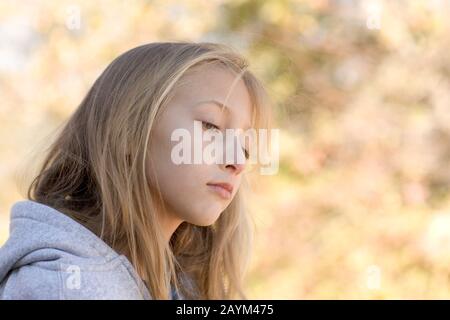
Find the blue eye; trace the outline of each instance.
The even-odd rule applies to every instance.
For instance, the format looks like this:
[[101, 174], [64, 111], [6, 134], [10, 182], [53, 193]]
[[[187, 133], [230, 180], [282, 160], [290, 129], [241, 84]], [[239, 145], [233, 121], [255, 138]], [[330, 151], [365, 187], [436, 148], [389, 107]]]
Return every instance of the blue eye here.
[[221, 129], [217, 126], [211, 123], [206, 121], [202, 121], [202, 124], [205, 129], [219, 130]]

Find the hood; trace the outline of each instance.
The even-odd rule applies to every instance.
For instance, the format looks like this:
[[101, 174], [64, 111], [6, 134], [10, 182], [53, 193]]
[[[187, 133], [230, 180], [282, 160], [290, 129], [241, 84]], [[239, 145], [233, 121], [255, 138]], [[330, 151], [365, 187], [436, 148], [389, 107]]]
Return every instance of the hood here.
[[[44, 270], [52, 270], [58, 272], [57, 276], [48, 276], [53, 279], [62, 279], [68, 266], [78, 266], [82, 273], [82, 280], [86, 290], [80, 297], [85, 298], [101, 298], [108, 297], [122, 299], [124, 291], [129, 292], [134, 291], [131, 297], [136, 298], [151, 299], [150, 295], [141, 279], [125, 256], [117, 253], [95, 234], [85, 227], [63, 213], [49, 206], [30, 200], [17, 201], [12, 207], [10, 219], [9, 238], [0, 250], [0, 298], [9, 291], [12, 298], [21, 291], [29, 289], [19, 287], [25, 283], [33, 283], [39, 277], [42, 283], [36, 283], [35, 287], [46, 283]], [[57, 282], [58, 286], [64, 285], [64, 280], [51, 280]], [[111, 287], [103, 289], [103, 294], [99, 289], [104, 284]], [[64, 292], [64, 288], [52, 288], [56, 291]], [[119, 292], [119, 295], [110, 295], [110, 292]], [[176, 299], [177, 297], [172, 290], [172, 297]], [[65, 297], [71, 298], [72, 291]]]

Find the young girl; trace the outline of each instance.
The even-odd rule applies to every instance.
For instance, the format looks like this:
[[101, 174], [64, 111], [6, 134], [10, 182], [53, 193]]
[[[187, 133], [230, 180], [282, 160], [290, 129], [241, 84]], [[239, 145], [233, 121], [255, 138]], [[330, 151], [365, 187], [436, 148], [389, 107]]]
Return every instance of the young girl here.
[[194, 120], [202, 122], [202, 129], [223, 132], [227, 129], [268, 128], [270, 116], [267, 95], [262, 85], [248, 69], [247, 62], [230, 48], [220, 44], [175, 42], [146, 44], [132, 49], [115, 59], [100, 76], [50, 147], [39, 173], [28, 188], [27, 199], [14, 204], [11, 210], [10, 238], [0, 250], [0, 298], [7, 299], [217, 299], [245, 298], [242, 281], [249, 255], [251, 223], [243, 205], [246, 165], [233, 160], [219, 164], [175, 164], [172, 157], [174, 144], [171, 133], [180, 128], [192, 133]]

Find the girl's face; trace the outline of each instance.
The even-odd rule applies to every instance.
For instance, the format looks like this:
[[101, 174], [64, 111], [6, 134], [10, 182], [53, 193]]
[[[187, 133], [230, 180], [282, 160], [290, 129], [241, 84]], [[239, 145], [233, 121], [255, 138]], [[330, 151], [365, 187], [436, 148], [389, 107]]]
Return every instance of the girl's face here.
[[[155, 123], [149, 149], [149, 160], [153, 165], [166, 210], [164, 218], [175, 229], [181, 222], [186, 221], [194, 225], [203, 226], [211, 225], [231, 202], [239, 188], [245, 164], [237, 163], [236, 152], [243, 152], [240, 143], [236, 145], [234, 160], [220, 164], [207, 164], [202, 160], [202, 164], [176, 164], [171, 157], [174, 146], [180, 144], [179, 140], [171, 141], [172, 132], [177, 129], [186, 129], [190, 134], [192, 147], [194, 141], [194, 121], [200, 121], [202, 134], [208, 129], [218, 127], [225, 137], [225, 129], [249, 129], [251, 121], [251, 101], [246, 87], [241, 79], [233, 84], [236, 76], [230, 71], [217, 66], [202, 67], [198, 71], [184, 77], [183, 85], [177, 89], [174, 96]], [[210, 184], [227, 183], [233, 188], [229, 195], [221, 188]], [[214, 100], [228, 105], [223, 111], [215, 102], [203, 102]], [[203, 142], [202, 145], [204, 149], [211, 142]], [[153, 179], [149, 177], [153, 188], [155, 185]], [[191, 148], [192, 160], [195, 150]], [[222, 152], [227, 152], [225, 147]]]

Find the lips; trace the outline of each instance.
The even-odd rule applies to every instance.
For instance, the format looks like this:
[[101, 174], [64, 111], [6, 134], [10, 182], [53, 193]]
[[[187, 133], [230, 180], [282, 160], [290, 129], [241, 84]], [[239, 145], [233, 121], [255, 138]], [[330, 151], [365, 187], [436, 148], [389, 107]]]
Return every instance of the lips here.
[[227, 183], [220, 182], [218, 183], [208, 183], [207, 185], [211, 187], [212, 189], [213, 190], [222, 197], [226, 199], [232, 198], [231, 197], [233, 191], [233, 187], [231, 184]]

